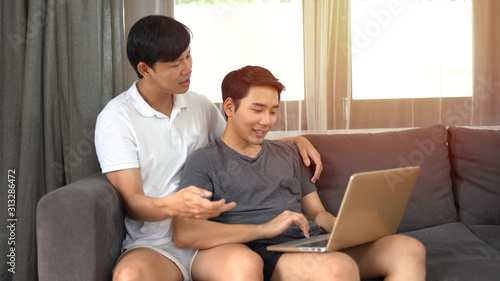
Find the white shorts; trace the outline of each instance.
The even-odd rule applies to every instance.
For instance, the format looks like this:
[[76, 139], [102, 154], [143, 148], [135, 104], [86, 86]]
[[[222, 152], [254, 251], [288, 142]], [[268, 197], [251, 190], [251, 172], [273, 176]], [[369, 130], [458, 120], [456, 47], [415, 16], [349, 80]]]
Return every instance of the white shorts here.
[[199, 251], [196, 249], [178, 249], [173, 241], [166, 244], [159, 245], [155, 246], [135, 246], [128, 249], [124, 251], [118, 260], [117, 263], [123, 255], [130, 251], [134, 249], [141, 248], [148, 248], [156, 251], [175, 263], [180, 270], [183, 276], [184, 281], [192, 281], [191, 273], [191, 269], [194, 258]]

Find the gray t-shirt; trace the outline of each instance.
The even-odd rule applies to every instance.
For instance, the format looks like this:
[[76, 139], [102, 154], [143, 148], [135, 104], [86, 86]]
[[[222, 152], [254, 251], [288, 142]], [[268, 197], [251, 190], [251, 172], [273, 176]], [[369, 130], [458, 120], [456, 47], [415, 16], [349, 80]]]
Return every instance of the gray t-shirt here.
[[[210, 220], [231, 224], [262, 224], [271, 220], [286, 210], [301, 213], [300, 199], [310, 193], [316, 191], [315, 185], [310, 182], [311, 174], [309, 168], [304, 165], [295, 146], [289, 142], [266, 140], [262, 143], [262, 148], [255, 159], [238, 153], [230, 148], [220, 139], [216, 140], [205, 147], [196, 151], [188, 158], [179, 187], [183, 188], [193, 185], [213, 192], [212, 200], [216, 201], [223, 198], [228, 202], [236, 202], [236, 207]], [[303, 237], [298, 227], [294, 226], [284, 235], [289, 238], [278, 237], [272, 242], [294, 239]], [[316, 235], [321, 231], [315, 223], [310, 222], [311, 235]]]

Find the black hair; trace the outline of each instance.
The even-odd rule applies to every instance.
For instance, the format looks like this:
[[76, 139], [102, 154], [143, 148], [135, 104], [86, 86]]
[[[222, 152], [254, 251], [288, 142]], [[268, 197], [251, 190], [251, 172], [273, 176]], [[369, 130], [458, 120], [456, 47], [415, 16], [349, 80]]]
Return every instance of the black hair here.
[[127, 56], [129, 61], [137, 74], [139, 78], [143, 78], [137, 68], [138, 62], [143, 62], [151, 68], [157, 62], [170, 62], [176, 60], [190, 45], [192, 33], [188, 27], [174, 19], [166, 16], [156, 15], [151, 15], [141, 19], [134, 24], [129, 32], [127, 43]]
[[280, 100], [280, 96], [285, 87], [268, 69], [258, 66], [251, 66], [249, 65], [237, 70], [232, 71], [225, 76], [221, 85], [223, 99], [223, 103], [228, 98], [232, 98], [235, 105], [235, 112], [238, 108], [241, 100], [247, 96], [251, 86], [269, 86], [275, 88], [278, 93], [278, 100]]

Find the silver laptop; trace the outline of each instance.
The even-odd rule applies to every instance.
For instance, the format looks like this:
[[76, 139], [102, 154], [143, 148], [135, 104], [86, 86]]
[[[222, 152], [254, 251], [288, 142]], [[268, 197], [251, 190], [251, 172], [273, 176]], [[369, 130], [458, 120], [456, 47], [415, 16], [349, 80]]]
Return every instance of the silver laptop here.
[[292, 252], [331, 252], [374, 241], [384, 236], [396, 233], [407, 205], [414, 186], [420, 172], [420, 166], [409, 167], [376, 171], [357, 173], [351, 176], [339, 210], [335, 224], [331, 233], [275, 245], [267, 247], [269, 251]]

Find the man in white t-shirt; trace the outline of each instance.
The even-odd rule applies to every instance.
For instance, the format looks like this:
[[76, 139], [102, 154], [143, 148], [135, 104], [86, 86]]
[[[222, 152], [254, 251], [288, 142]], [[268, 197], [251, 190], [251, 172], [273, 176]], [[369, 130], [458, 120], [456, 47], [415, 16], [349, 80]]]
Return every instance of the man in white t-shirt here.
[[[203, 250], [203, 255], [197, 255], [198, 249], [178, 249], [172, 240], [171, 219], [175, 217], [202, 218], [214, 217], [233, 208], [235, 203], [223, 200], [211, 201], [204, 199], [212, 196], [211, 192], [193, 187], [176, 192], [184, 164], [188, 156], [195, 150], [204, 146], [223, 134], [225, 121], [216, 107], [204, 96], [189, 91], [192, 62], [189, 46], [192, 37], [188, 28], [171, 18], [163, 16], [148, 16], [138, 21], [130, 30], [127, 45], [127, 56], [139, 78], [129, 89], [109, 102], [97, 118], [95, 136], [96, 149], [102, 170], [119, 193], [126, 213], [125, 225], [127, 232], [123, 245], [123, 253], [115, 267], [113, 280], [262, 280], [262, 259], [243, 244], [230, 244]], [[322, 169], [319, 154], [304, 137], [291, 138], [302, 153], [303, 161], [309, 166], [309, 156], [316, 165], [316, 171], [311, 181], [317, 180]]]

